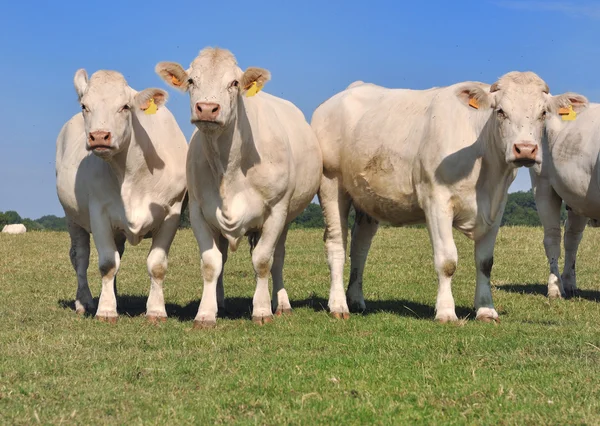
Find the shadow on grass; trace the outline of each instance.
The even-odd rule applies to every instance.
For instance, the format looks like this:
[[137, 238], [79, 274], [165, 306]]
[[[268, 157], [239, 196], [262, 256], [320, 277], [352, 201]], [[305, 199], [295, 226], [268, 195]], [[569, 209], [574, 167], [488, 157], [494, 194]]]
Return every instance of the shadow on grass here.
[[[362, 312], [353, 311], [353, 315], [368, 315], [380, 313], [391, 313], [405, 317], [410, 317], [429, 320], [435, 318], [435, 312], [434, 305], [427, 305], [403, 299], [396, 299], [392, 300], [365, 300], [366, 310]], [[317, 312], [323, 311], [327, 311], [327, 305], [328, 301], [326, 299], [314, 296], [300, 301], [291, 301], [292, 308], [301, 307], [306, 307], [311, 308]], [[456, 313], [459, 318], [466, 318], [464, 317], [474, 318], [474, 313], [472, 309], [461, 306], [456, 306]]]
[[[358, 315], [368, 315], [385, 312], [407, 317], [430, 320], [435, 317], [434, 305], [426, 305], [406, 300], [397, 300], [366, 300], [367, 309], [363, 312], [358, 313]], [[251, 319], [252, 298], [248, 297], [225, 298], [225, 310], [219, 310], [218, 317], [230, 319]], [[146, 311], [146, 296], [130, 295], [118, 295], [117, 302], [119, 315], [124, 315], [132, 317], [143, 315]], [[167, 315], [171, 318], [175, 318], [183, 322], [192, 321], [196, 316], [200, 301], [194, 300], [185, 305], [166, 303]], [[327, 300], [316, 296], [312, 296], [305, 299], [291, 301], [292, 308], [309, 308], [317, 312], [327, 311]], [[456, 311], [458, 318], [474, 318], [473, 309], [457, 306]], [[59, 300], [58, 304], [64, 309], [75, 310], [75, 300]], [[94, 298], [94, 302], [97, 306], [99, 298]], [[88, 316], [93, 315], [89, 312]]]
[[[547, 285], [539, 284], [505, 284], [495, 286], [497, 289], [511, 293], [547, 296]], [[594, 290], [584, 290], [578, 289], [574, 296], [567, 297], [568, 299], [575, 298], [579, 298], [591, 301], [600, 301], [600, 291]]]
[[[225, 303], [226, 305], [224, 310], [219, 310], [218, 317], [223, 318], [232, 319], [251, 318], [252, 298], [226, 298]], [[123, 315], [133, 317], [146, 314], [146, 305], [147, 297], [136, 295], [119, 295], [117, 298], [117, 308], [119, 315]], [[168, 317], [177, 319], [180, 321], [190, 321], [194, 319], [198, 311], [200, 300], [195, 300], [185, 305], [181, 305], [170, 303], [166, 303], [166, 309]], [[59, 300], [58, 305], [65, 309], [75, 310], [75, 300]], [[99, 297], [93, 299], [96, 307], [98, 304]], [[86, 316], [92, 316], [92, 313], [86, 313]]]

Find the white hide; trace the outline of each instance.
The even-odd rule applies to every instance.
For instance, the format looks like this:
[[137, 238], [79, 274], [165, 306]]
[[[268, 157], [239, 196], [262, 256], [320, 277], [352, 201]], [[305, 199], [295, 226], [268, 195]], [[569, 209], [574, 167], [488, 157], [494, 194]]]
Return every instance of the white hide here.
[[26, 227], [22, 224], [8, 224], [10, 225], [5, 225], [2, 230], [2, 233], [13, 234], [22, 234], [26, 233]]
[[[151, 283], [146, 315], [151, 319], [166, 319], [166, 313], [162, 286], [167, 267], [168, 252], [177, 229], [186, 188], [184, 167], [187, 150], [186, 139], [172, 115], [164, 105], [167, 95], [162, 89], [147, 89], [138, 93], [129, 86], [122, 75], [113, 71], [98, 71], [88, 80], [85, 70], [78, 70], [74, 80], [82, 111], [71, 118], [63, 127], [57, 139], [56, 170], [58, 196], [66, 214], [71, 240], [70, 257], [78, 279], [76, 310], [80, 313], [94, 310], [94, 304], [87, 280], [91, 232], [98, 252], [102, 286], [96, 317], [116, 321], [117, 313], [115, 282], [125, 242], [136, 245], [148, 234], [152, 234], [152, 246], [146, 262]], [[152, 111], [153, 103], [159, 108], [154, 114], [145, 114], [148, 108]]]
[[[321, 153], [315, 136], [300, 110], [289, 102], [261, 91], [252, 97], [245, 96], [255, 83], [261, 88], [270, 78], [269, 72], [261, 68], [252, 68], [242, 71], [230, 51], [209, 48], [202, 50], [186, 72], [179, 64], [164, 62], [157, 65], [156, 71], [168, 84], [188, 93], [190, 97], [191, 121], [198, 127], [191, 138], [187, 166], [191, 223], [200, 248], [204, 285], [202, 297], [195, 324], [200, 327], [215, 325], [218, 307], [223, 304], [223, 290], [222, 273], [229, 246], [235, 250], [243, 237], [249, 235], [254, 245], [252, 260], [257, 282], [253, 303], [252, 317], [255, 322], [262, 323], [270, 320], [274, 309], [277, 314], [292, 311], [284, 285], [282, 273], [288, 224], [308, 205], [318, 189], [322, 167]], [[273, 278], [273, 288], [271, 301], [268, 290], [268, 275], [270, 271]]]
[[[475, 303], [477, 319], [496, 320], [498, 316], [493, 304], [490, 283], [494, 245], [506, 200], [507, 191], [519, 167], [541, 163], [540, 144], [547, 112], [556, 109], [558, 100], [549, 95], [547, 86], [536, 74], [512, 72], [491, 86], [475, 82], [466, 82], [447, 87], [424, 90], [389, 89], [371, 84], [357, 82], [322, 104], [313, 114], [312, 124], [322, 148], [324, 169], [319, 195], [326, 222], [326, 245], [331, 276], [329, 307], [334, 316], [347, 318], [349, 304], [360, 311], [365, 309], [362, 287], [362, 276], [369, 248], [380, 219], [396, 226], [427, 222], [439, 286], [436, 307], [436, 319], [443, 322], [457, 320], [451, 289], [451, 279], [457, 267], [457, 252], [452, 233], [452, 226], [475, 241], [476, 280]], [[358, 211], [352, 236], [350, 285], [345, 296], [342, 282], [347, 236], [347, 216], [352, 203]]]
[[[600, 179], [598, 159], [600, 152], [600, 104], [589, 104], [585, 97], [572, 93], [565, 95], [577, 114], [574, 120], [564, 120], [562, 116], [554, 114], [546, 123], [546, 133], [543, 143], [544, 160], [541, 167], [532, 168], [530, 172], [538, 213], [544, 229], [544, 245], [550, 269], [548, 281], [548, 296], [552, 298], [574, 295], [577, 291], [575, 267], [578, 247], [589, 217], [593, 225], [600, 216]], [[564, 268], [561, 276], [558, 265], [561, 249], [560, 209], [563, 200], [567, 204], [568, 216], [565, 226], [564, 242], [565, 250]]]

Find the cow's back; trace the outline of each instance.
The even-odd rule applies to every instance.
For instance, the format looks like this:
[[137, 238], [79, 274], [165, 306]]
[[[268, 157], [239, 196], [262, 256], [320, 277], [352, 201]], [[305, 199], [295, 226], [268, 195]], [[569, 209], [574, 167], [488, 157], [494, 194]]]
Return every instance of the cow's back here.
[[[432, 196], [442, 187], [449, 192], [457, 191], [457, 197], [467, 196], [469, 204], [474, 199], [479, 163], [475, 163], [482, 153], [477, 145], [478, 130], [490, 115], [487, 111], [471, 111], [459, 101], [456, 94], [459, 85], [423, 90], [388, 89], [368, 84], [356, 85], [325, 102], [314, 114], [312, 123], [322, 147], [325, 171], [342, 177], [344, 187], [350, 194], [355, 204], [378, 219], [397, 224], [420, 222], [424, 220], [423, 200]], [[467, 174], [465, 161], [472, 163]], [[464, 187], [470, 188], [466, 193]]]

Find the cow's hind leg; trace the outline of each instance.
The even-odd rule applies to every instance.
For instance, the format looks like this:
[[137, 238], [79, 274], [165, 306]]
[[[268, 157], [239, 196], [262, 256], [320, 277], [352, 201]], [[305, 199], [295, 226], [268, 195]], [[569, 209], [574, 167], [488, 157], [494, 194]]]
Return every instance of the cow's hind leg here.
[[550, 274], [548, 280], [548, 298], [557, 298], [564, 297], [564, 292], [560, 275], [558, 263], [561, 249], [560, 245], [561, 241], [560, 212], [562, 200], [550, 185], [547, 179], [543, 178], [537, 178], [536, 180], [532, 179], [532, 183], [535, 182], [535, 189], [534, 193], [538, 214], [544, 230], [544, 237], [543, 241], [546, 255], [550, 268]]
[[564, 290], [567, 297], [575, 296], [577, 292], [576, 273], [576, 260], [578, 248], [582, 238], [588, 219], [587, 217], [579, 216], [569, 209], [567, 220], [565, 226], [564, 240], [565, 258], [563, 273], [561, 276]]
[[363, 312], [366, 308], [362, 287], [363, 281], [363, 274], [368, 254], [372, 240], [376, 233], [378, 228], [378, 221], [355, 207], [356, 215], [352, 231], [350, 255], [351, 261], [351, 271], [348, 288], [346, 295], [348, 304], [350, 309], [355, 312]]
[[[126, 237], [124, 234], [117, 234], [115, 237], [115, 245], [116, 245], [120, 260], [121, 259], [122, 260], [125, 249]], [[117, 276], [115, 276], [114, 281], [114, 288], [115, 298], [117, 295]]]
[[75, 307], [77, 313], [82, 314], [89, 313], [95, 310], [95, 306], [88, 282], [87, 275], [87, 270], [89, 265], [90, 251], [90, 234], [84, 229], [68, 218], [68, 229], [71, 241], [70, 254], [70, 259], [77, 276], [77, 281], [78, 285], [76, 294]]
[[147, 300], [146, 313], [147, 319], [152, 322], [165, 321], [167, 317], [163, 288], [163, 284], [167, 270], [169, 250], [176, 233], [180, 220], [180, 214], [171, 214], [173, 215], [167, 216], [154, 236], [153, 236], [151, 248], [147, 260], [147, 268], [150, 279], [150, 292]]
[[349, 310], [344, 290], [343, 273], [345, 260], [348, 229], [348, 215], [351, 203], [350, 197], [343, 188], [341, 184], [341, 178], [336, 176], [330, 177], [323, 175], [320, 188], [318, 193], [320, 204], [323, 210], [325, 225], [325, 233], [324, 237], [330, 274], [330, 292], [328, 306], [333, 317], [349, 319]]
[[288, 230], [288, 224], [283, 229], [276, 246], [273, 258], [273, 264], [271, 269], [271, 273], [273, 282], [272, 295], [272, 309], [276, 315], [287, 314], [291, 314], [292, 310], [288, 295], [284, 287], [283, 276], [283, 271], [285, 256], [285, 246]]
[[425, 208], [427, 225], [433, 250], [434, 265], [438, 276], [438, 291], [436, 305], [436, 314], [435, 319], [443, 323], [458, 320], [455, 311], [455, 303], [452, 295], [451, 286], [451, 281], [457, 267], [457, 250], [453, 239], [452, 228], [452, 224], [453, 214], [449, 204], [441, 204], [437, 205], [430, 205]]

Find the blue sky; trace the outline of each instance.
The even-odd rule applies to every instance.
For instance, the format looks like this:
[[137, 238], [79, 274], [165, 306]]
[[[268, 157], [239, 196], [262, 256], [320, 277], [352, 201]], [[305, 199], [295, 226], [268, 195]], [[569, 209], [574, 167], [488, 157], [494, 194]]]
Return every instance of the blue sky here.
[[[504, 73], [514, 70], [533, 70], [545, 79], [554, 94], [569, 91], [579, 92], [596, 102], [600, 100], [600, 86], [596, 83], [600, 66], [600, 2], [586, 0], [570, 1], [491, 1], [486, 0], [444, 1], [280, 1], [142, 1], [80, 1], [64, 0], [53, 2], [22, 0], [1, 3], [0, 14], [3, 18], [0, 28], [0, 79], [3, 83], [2, 110], [0, 117], [0, 211], [16, 210], [24, 217], [36, 218], [45, 214], [64, 215], [56, 195], [54, 166], [56, 137], [64, 122], [80, 110], [72, 82], [76, 69], [85, 68], [90, 74], [99, 69], [113, 69], [122, 72], [133, 88], [166, 87], [153, 70], [156, 63], [164, 60], [177, 61], [187, 66], [202, 47], [211, 46], [227, 47], [235, 54], [241, 67], [260, 66], [270, 69], [273, 78], [264, 90], [289, 99], [300, 107], [308, 119], [320, 103], [358, 79], [390, 87], [425, 88], [469, 80], [492, 82]], [[169, 105], [187, 136], [191, 135], [192, 127], [189, 123], [189, 102], [186, 96], [171, 91]], [[530, 189], [527, 171], [522, 170], [510, 191]]]

